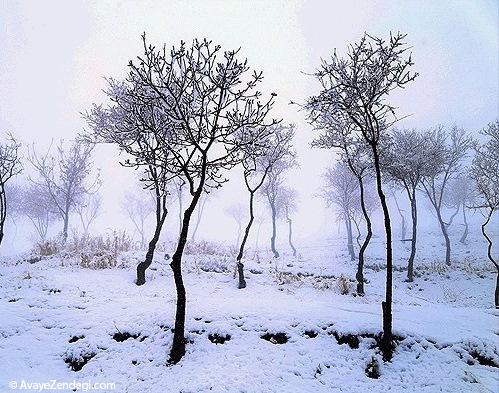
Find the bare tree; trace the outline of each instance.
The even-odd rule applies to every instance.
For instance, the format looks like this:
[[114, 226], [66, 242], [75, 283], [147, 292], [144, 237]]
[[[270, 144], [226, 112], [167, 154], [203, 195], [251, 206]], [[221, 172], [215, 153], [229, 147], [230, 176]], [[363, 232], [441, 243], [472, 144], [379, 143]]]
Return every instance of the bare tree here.
[[414, 279], [414, 262], [416, 254], [418, 213], [417, 208], [417, 190], [421, 183], [423, 178], [431, 173], [432, 170], [431, 163], [439, 152], [432, 149], [433, 145], [427, 142], [426, 134], [413, 130], [394, 130], [388, 146], [385, 149], [382, 160], [383, 168], [386, 173], [388, 178], [394, 181], [396, 185], [400, 187], [405, 191], [411, 207], [412, 230], [411, 241], [411, 252], [408, 260], [407, 269], [407, 280], [411, 283]]
[[57, 147], [57, 152], [52, 155], [50, 147], [45, 155], [38, 155], [33, 147], [28, 158], [31, 163], [36, 170], [37, 174], [37, 178], [29, 178], [33, 183], [40, 187], [43, 187], [50, 196], [54, 209], [63, 221], [63, 227], [62, 232], [63, 240], [66, 241], [68, 234], [70, 215], [85, 194], [92, 193], [98, 182], [98, 176], [91, 182], [87, 182], [93, 165], [92, 160], [93, 145], [86, 143], [81, 140], [75, 140], [67, 147], [62, 141]]
[[246, 60], [239, 60], [239, 50], [221, 52], [221, 48], [208, 41], [195, 40], [190, 47], [182, 43], [168, 51], [165, 46], [159, 49], [147, 44], [143, 36], [144, 53], [137, 62], [131, 61], [129, 65], [130, 75], [139, 82], [145, 91], [147, 102], [154, 102], [161, 106], [157, 116], [169, 123], [169, 131], [162, 137], [162, 147], [171, 154], [170, 170], [184, 180], [190, 197], [183, 215], [180, 237], [170, 264], [173, 272], [177, 295], [174, 335], [169, 361], [176, 364], [185, 355], [185, 321], [186, 293], [182, 273], [182, 258], [193, 213], [203, 192], [207, 189], [221, 187], [226, 180], [223, 172], [240, 163], [243, 145], [252, 143], [254, 139], [248, 136], [242, 144], [238, 134], [245, 129], [255, 133], [265, 131], [268, 125], [264, 121], [272, 106], [274, 94], [265, 102], [260, 101], [261, 93], [254, 89], [262, 80], [262, 73], [248, 74], [249, 68]]
[[22, 168], [20, 160], [19, 151], [20, 145], [11, 134], [8, 134], [6, 138], [0, 144], [0, 246], [4, 237], [4, 226], [7, 215], [8, 206], [6, 188], [7, 183], [15, 176], [21, 172]]
[[145, 248], [145, 238], [146, 234], [145, 227], [146, 220], [154, 213], [154, 197], [149, 190], [140, 189], [140, 191], [129, 192], [125, 194], [122, 206], [128, 217], [132, 222], [140, 237], [140, 242], [141, 248]]
[[145, 284], [145, 274], [152, 262], [157, 244], [168, 213], [167, 199], [169, 183], [178, 176], [170, 163], [172, 154], [168, 146], [165, 146], [164, 140], [171, 137], [172, 128], [171, 121], [163, 115], [163, 106], [161, 102], [153, 97], [153, 87], [145, 85], [133, 68], [124, 81], [117, 81], [113, 79], [108, 79], [108, 88], [105, 92], [111, 102], [107, 107], [100, 105], [94, 105], [92, 109], [84, 115], [93, 132], [86, 137], [95, 142], [112, 143], [118, 146], [121, 152], [125, 152], [128, 156], [120, 163], [124, 166], [139, 170], [140, 176], [139, 180], [145, 189], [151, 190], [154, 196], [155, 229], [149, 243], [144, 260], [139, 263], [136, 270], [137, 275], [136, 284], [140, 286]]
[[80, 222], [82, 226], [84, 235], [88, 236], [90, 227], [97, 217], [100, 212], [102, 200], [99, 194], [93, 193], [84, 195], [81, 201], [75, 206], [75, 210], [78, 215]]
[[267, 201], [271, 212], [272, 232], [270, 242], [271, 248], [274, 258], [279, 258], [280, 255], [276, 247], [277, 227], [277, 219], [281, 216], [282, 212], [280, 208], [279, 200], [280, 194], [284, 186], [286, 172], [296, 164], [295, 155], [286, 157], [275, 163], [268, 172], [266, 180], [261, 189], [261, 193]]
[[443, 126], [439, 126], [427, 133], [428, 147], [433, 153], [431, 164], [432, 168], [421, 180], [422, 187], [435, 211], [437, 220], [443, 236], [445, 240], [446, 250], [445, 261], [447, 265], [451, 265], [451, 242], [448, 233], [448, 229], [449, 223], [444, 221], [442, 208], [444, 207], [445, 196], [447, 192], [449, 183], [460, 171], [463, 160], [465, 159], [468, 151], [472, 145], [473, 141], [471, 137], [467, 136], [464, 130], [454, 127], [449, 131], [445, 130]]
[[242, 289], [246, 287], [246, 282], [244, 278], [244, 265], [242, 261], [245, 247], [255, 217], [254, 204], [255, 195], [263, 185], [271, 169], [282, 160], [293, 156], [294, 152], [291, 149], [291, 142], [294, 135], [294, 125], [287, 125], [277, 124], [273, 127], [268, 129], [268, 133], [262, 133], [256, 143], [245, 145], [243, 152], [242, 164], [244, 181], [249, 195], [249, 217], [248, 222], [245, 228], [243, 239], [239, 245], [239, 252], [236, 259], [238, 278], [238, 288]]
[[[465, 244], [469, 231], [469, 226], [467, 218], [467, 211], [475, 202], [475, 196], [473, 181], [469, 176], [466, 169], [449, 183], [448, 191], [445, 195], [445, 205], [452, 208], [455, 208], [458, 213], [461, 209], [464, 229], [460, 239], [460, 243]], [[449, 226], [453, 218], [456, 213], [455, 212], [449, 221]]]
[[493, 238], [486, 231], [486, 227], [490, 221], [493, 215], [499, 208], [499, 119], [488, 125], [481, 133], [488, 138], [484, 145], [475, 147], [476, 152], [471, 169], [470, 177], [474, 180], [477, 194], [477, 204], [472, 207], [482, 210], [485, 220], [481, 226], [482, 234], [487, 242], [487, 255], [489, 259], [495, 267], [497, 272], [495, 294], [495, 307], [499, 310], [499, 262], [492, 256]]
[[49, 227], [54, 218], [55, 212], [53, 209], [54, 205], [51, 197], [46, 188], [36, 184], [31, 183], [25, 186], [22, 191], [20, 189], [20, 195], [21, 205], [20, 210], [21, 214], [27, 217], [33, 225], [41, 241], [45, 241]]
[[[317, 110], [318, 106], [315, 100], [311, 98], [304, 107], [309, 113], [308, 120], [321, 134], [312, 142], [312, 146], [329, 149], [333, 148], [340, 152], [340, 160], [356, 179], [359, 190], [360, 208], [363, 218], [366, 223], [366, 235], [361, 245], [360, 241], [361, 233], [358, 225], [360, 219], [354, 214], [355, 210], [347, 209], [347, 203], [343, 198], [342, 205], [344, 214], [340, 218], [344, 219], [347, 227], [348, 247], [351, 259], [356, 259], [353, 247], [352, 222], [356, 225], [358, 231], [357, 242], [359, 246], [359, 256], [356, 276], [357, 282], [357, 295], [364, 295], [364, 277], [363, 272], [365, 252], [372, 237], [372, 226], [370, 214], [374, 205], [366, 203], [365, 184], [371, 176], [373, 161], [368, 147], [361, 136], [355, 133], [355, 124], [346, 116], [331, 115], [330, 111]], [[347, 187], [348, 182], [342, 184]]]
[[341, 162], [337, 162], [333, 167], [327, 168], [323, 176], [324, 184], [320, 191], [320, 195], [325, 201], [327, 206], [337, 206], [337, 218], [345, 223], [347, 235], [347, 248], [351, 261], [355, 260], [356, 256], [354, 248], [353, 229], [353, 225], [354, 215], [359, 212], [358, 205], [359, 207], [360, 193], [357, 179], [346, 165]]
[[388, 128], [399, 120], [395, 113], [395, 107], [388, 102], [387, 98], [393, 90], [404, 87], [418, 75], [410, 72], [410, 68], [413, 64], [411, 56], [407, 56], [407, 47], [404, 42], [406, 35], [399, 33], [391, 36], [388, 41], [365, 34], [359, 42], [351, 45], [345, 58], [340, 58], [335, 51], [330, 61], [324, 61], [315, 75], [322, 85], [320, 95], [308, 98], [307, 107], [314, 108], [312, 114], [325, 114], [340, 123], [352, 124], [351, 132], [358, 135], [371, 151], [378, 195], [383, 212], [386, 240], [386, 262], [387, 266], [385, 299], [382, 303], [383, 317], [383, 336], [381, 345], [385, 359], [390, 359], [393, 351], [392, 334], [392, 272], [393, 266], [391, 221], [383, 185], [380, 161], [380, 143], [387, 133]]

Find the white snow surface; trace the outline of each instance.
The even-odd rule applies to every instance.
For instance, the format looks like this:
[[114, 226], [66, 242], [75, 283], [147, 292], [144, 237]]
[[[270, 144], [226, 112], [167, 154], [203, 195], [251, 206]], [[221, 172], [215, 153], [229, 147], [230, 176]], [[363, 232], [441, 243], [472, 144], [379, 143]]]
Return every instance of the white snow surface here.
[[[443, 254], [441, 248], [425, 247], [425, 239], [421, 240], [416, 266], [418, 274], [414, 283], [404, 282], [406, 271], [394, 271], [394, 333], [401, 337], [391, 362], [384, 362], [370, 337], [381, 331], [381, 301], [384, 295], [383, 251], [378, 238], [366, 263], [366, 297], [354, 297], [355, 283], [351, 281], [349, 294], [341, 296], [337, 284], [340, 273], [353, 281], [356, 263], [349, 260], [342, 239], [336, 239], [325, 246], [311, 244], [301, 247], [298, 259], [285, 254], [277, 262], [263, 251], [258, 261], [250, 255], [246, 261], [247, 288], [239, 291], [232, 276], [231, 258], [189, 255], [185, 257], [183, 270], [188, 299], [186, 325], [188, 342], [186, 355], [178, 365], [166, 365], [173, 334], [175, 295], [173, 279], [167, 262], [159, 252], [147, 275], [147, 283], [139, 288], [134, 283], [135, 262], [144, 253], [137, 252], [122, 256], [125, 267], [100, 270], [81, 269], [76, 259], [47, 258], [33, 264], [13, 258], [1, 262], [0, 277], [0, 392], [10, 392], [9, 381], [71, 381], [114, 382], [116, 392], [472, 392], [499, 392], [498, 367], [482, 364], [472, 355], [478, 353], [498, 365], [499, 314], [493, 307], [495, 273], [482, 255], [483, 242], [476, 236], [466, 246], [455, 244], [453, 267], [447, 269], [440, 261]], [[362, 334], [358, 349], [339, 343], [333, 334]], [[77, 358], [90, 353], [95, 355], [78, 371], [73, 371], [65, 361], [67, 357]], [[366, 376], [365, 369], [373, 357], [379, 361], [381, 376], [376, 380]], [[288, 343], [275, 344], [260, 337], [267, 333], [287, 333]], [[396, 251], [397, 266], [403, 266], [408, 252], [404, 245], [398, 245]], [[230, 335], [230, 340], [222, 344], [211, 343], [209, 334]], [[115, 333], [129, 333], [136, 336], [121, 342], [112, 339]], [[228, 267], [226, 272], [209, 271], [213, 264]], [[305, 331], [318, 333], [316, 337], [307, 337]]]

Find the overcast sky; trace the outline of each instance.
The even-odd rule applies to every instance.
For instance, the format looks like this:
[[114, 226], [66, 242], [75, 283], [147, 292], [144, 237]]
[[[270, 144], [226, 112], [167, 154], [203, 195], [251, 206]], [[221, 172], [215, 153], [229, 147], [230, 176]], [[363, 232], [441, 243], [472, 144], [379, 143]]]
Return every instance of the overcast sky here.
[[[3, 1], [0, 5], [0, 131], [11, 131], [25, 143], [35, 142], [45, 148], [51, 139], [71, 139], [86, 126], [79, 115], [94, 102], [103, 102], [104, 76], [123, 77], [128, 60], [140, 54], [140, 34], [145, 31], [151, 43], [170, 46], [180, 41], [206, 37], [228, 49], [241, 47], [251, 66], [265, 72], [264, 90], [278, 94], [274, 115], [296, 124], [300, 170], [289, 181], [298, 189], [302, 203], [297, 219], [301, 233], [318, 233], [325, 227], [321, 201], [312, 197], [320, 185], [320, 174], [332, 159], [331, 153], [309, 149], [313, 133], [304, 120], [304, 115], [288, 104], [289, 100], [300, 101], [317, 92], [317, 83], [304, 73], [311, 72], [336, 48], [342, 53], [348, 44], [359, 39], [364, 31], [386, 37], [391, 30], [408, 33], [407, 41], [413, 48], [414, 69], [421, 76], [394, 99], [402, 114], [413, 114], [399, 126], [425, 128], [439, 123], [463, 126], [471, 132], [476, 132], [498, 116], [498, 13], [498, 1], [273, 1]], [[96, 160], [104, 175], [105, 210], [110, 218], [119, 212], [118, 190], [126, 188], [127, 171], [119, 166], [111, 149], [100, 148]], [[227, 195], [213, 205], [216, 216], [227, 205], [244, 196], [240, 179], [233, 179], [227, 187]], [[230, 221], [222, 221], [223, 225], [231, 226]], [[219, 229], [226, 236], [231, 231]]]

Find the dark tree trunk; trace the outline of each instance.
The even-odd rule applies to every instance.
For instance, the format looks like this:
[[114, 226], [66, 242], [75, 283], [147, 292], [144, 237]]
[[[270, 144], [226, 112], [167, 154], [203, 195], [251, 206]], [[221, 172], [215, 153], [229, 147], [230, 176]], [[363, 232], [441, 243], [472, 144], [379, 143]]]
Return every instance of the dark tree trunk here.
[[408, 260], [407, 275], [407, 280], [412, 283], [414, 279], [414, 261], [416, 253], [417, 239], [417, 211], [416, 190], [414, 187], [411, 191], [407, 190], [411, 206], [412, 229], [411, 246], [411, 252], [410, 256]]
[[276, 212], [275, 203], [271, 203], [272, 226], [271, 247], [272, 253], [273, 251], [274, 258], [279, 258], [279, 254], [277, 250], [275, 245], [276, 235]]
[[175, 364], [179, 362], [185, 354], [185, 347], [186, 343], [185, 336], [186, 293], [182, 275], [182, 258], [184, 249], [187, 242], [188, 232], [190, 221], [194, 210], [198, 202], [204, 187], [206, 169], [204, 166], [198, 187], [194, 193], [191, 203], [185, 211], [183, 217], [179, 239], [177, 247], [173, 255], [170, 265], [173, 272], [177, 296], [175, 320], [174, 333], [172, 346], [170, 351], [169, 362]]
[[290, 219], [289, 217], [287, 218], [289, 230], [288, 239], [289, 244], [293, 252], [293, 257], [296, 257], [297, 253], [296, 249], [293, 244], [292, 239], [292, 219]]
[[498, 309], [499, 309], [499, 268], [497, 268], [496, 282], [495, 295], [495, 308]]
[[467, 220], [466, 209], [465, 203], [463, 203], [462, 207], [463, 215], [463, 219], [465, 228], [463, 233], [460, 239], [460, 242], [465, 245], [468, 234], [469, 228]]
[[381, 346], [384, 358], [387, 360], [391, 359], [393, 351], [392, 334], [392, 291], [393, 271], [392, 248], [392, 236], [390, 215], [386, 201], [386, 197], [383, 190], [379, 158], [376, 143], [371, 143], [371, 147], [373, 152], [374, 164], [376, 176], [377, 191], [383, 212], [386, 241], [386, 262], [387, 266], [386, 273], [386, 278], [385, 301], [382, 302], [383, 320], [383, 332]]
[[366, 236], [359, 250], [359, 258], [358, 262], [356, 275], [357, 283], [357, 294], [362, 297], [365, 293], [364, 288], [364, 279], [363, 270], [364, 266], [365, 252], [372, 237], [372, 224], [365, 204], [364, 189], [362, 177], [358, 176], [359, 185], [360, 191], [360, 197], [361, 207], [364, 217], [366, 221], [366, 227], [367, 231]]
[[435, 207], [436, 212], [438, 221], [443, 235], [445, 240], [446, 250], [446, 254], [445, 261], [446, 265], [450, 266], [451, 264], [451, 246], [450, 239], [448, 235], [447, 227], [446, 223], [442, 220], [441, 212], [439, 207]]
[[249, 220], [246, 226], [242, 241], [240, 245], [239, 252], [236, 259], [237, 263], [238, 279], [238, 288], [243, 290], [246, 286], [246, 282], [244, 276], [244, 266], [242, 262], [242, 259], [244, 255], [244, 251], [245, 245], [249, 236], [249, 233], [254, 220], [254, 191], [250, 191], [249, 210], [250, 216]]
[[4, 185], [2, 182], [0, 185], [0, 246], [2, 242], [4, 237], [4, 228], [7, 212], [7, 206], [6, 195]]
[[485, 221], [481, 226], [481, 231], [483, 235], [487, 242], [487, 253], [488, 259], [492, 262], [495, 267], [497, 271], [496, 282], [495, 295], [495, 299], [494, 301], [496, 309], [499, 309], [499, 265], [492, 256], [492, 246], [493, 244], [491, 239], [486, 233], [485, 229], [491, 218], [494, 209], [489, 208], [489, 211]]
[[160, 236], [162, 228], [166, 218], [168, 211], [166, 207], [166, 196], [164, 196], [156, 199], [156, 226], [155, 231], [153, 237], [149, 243], [147, 252], [145, 258], [145, 260], [137, 265], [137, 276], [136, 285], [140, 286], [141, 285], [145, 284], [145, 274], [147, 269], [151, 265], [153, 258], [156, 246]]
[[345, 221], [347, 232], [347, 248], [352, 262], [355, 260], [355, 253], [353, 244], [352, 223], [350, 217], [346, 217]]

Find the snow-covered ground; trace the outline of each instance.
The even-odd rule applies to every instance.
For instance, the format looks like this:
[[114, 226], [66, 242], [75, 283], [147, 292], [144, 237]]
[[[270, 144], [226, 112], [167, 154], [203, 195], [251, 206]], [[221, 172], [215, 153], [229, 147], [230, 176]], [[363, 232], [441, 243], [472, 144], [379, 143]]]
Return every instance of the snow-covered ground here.
[[[276, 262], [264, 251], [246, 261], [248, 288], [239, 291], [232, 276], [231, 257], [186, 255], [184, 269], [188, 298], [186, 327], [189, 342], [184, 360], [174, 366], [165, 365], [171, 341], [175, 302], [175, 291], [168, 263], [160, 252], [148, 274], [148, 282], [140, 288], [134, 284], [134, 261], [141, 253], [123, 255], [123, 268], [96, 270], [80, 268], [76, 261], [47, 258], [33, 264], [16, 258], [3, 259], [0, 274], [0, 392], [10, 392], [9, 381], [47, 382], [51, 380], [114, 383], [116, 392], [400, 392], [499, 392], [498, 312], [493, 309], [494, 272], [485, 259], [481, 237], [470, 238], [468, 245], [455, 244], [453, 267], [447, 268], [441, 263], [442, 249], [433, 233], [422, 238], [416, 265], [418, 276], [413, 284], [404, 282], [406, 271], [396, 271], [394, 277], [394, 331], [400, 338], [392, 362], [383, 363], [373, 338], [381, 329], [381, 302], [384, 291], [383, 254], [380, 237], [375, 239], [367, 261], [365, 297], [354, 297], [355, 285], [350, 281], [350, 293], [342, 296], [339, 284], [343, 278], [354, 280], [355, 265], [346, 255], [343, 238], [301, 245], [299, 259], [285, 254]], [[369, 378], [364, 371], [373, 358], [380, 363], [380, 375], [378, 379]], [[401, 242], [396, 242], [397, 267], [403, 267], [408, 250]], [[73, 366], [84, 357], [89, 359], [78, 372], [64, 361], [73, 359]], [[225, 343], [212, 343], [218, 339], [230, 337]], [[266, 334], [285, 333], [274, 337]], [[283, 336], [288, 342], [278, 343]]]

